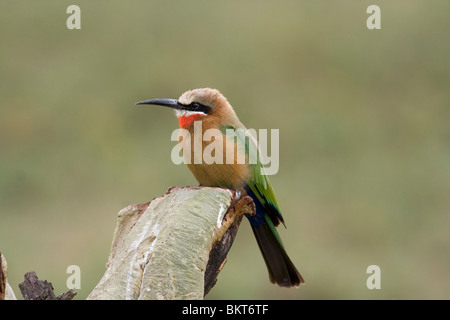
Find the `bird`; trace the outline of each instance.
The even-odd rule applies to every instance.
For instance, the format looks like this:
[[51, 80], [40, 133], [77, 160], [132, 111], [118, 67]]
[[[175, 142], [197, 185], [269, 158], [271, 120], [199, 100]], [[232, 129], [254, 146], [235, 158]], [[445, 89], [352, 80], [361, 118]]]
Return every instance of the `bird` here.
[[[268, 270], [270, 282], [282, 287], [297, 287], [305, 282], [303, 278], [287, 254], [279, 234], [276, 229], [281, 223], [286, 226], [271, 184], [259, 157], [259, 151], [254, 137], [248, 134], [246, 127], [242, 124], [228, 100], [217, 89], [205, 88], [200, 88], [184, 92], [178, 99], [153, 99], [137, 102], [136, 105], [153, 105], [173, 108], [178, 119], [180, 129], [179, 142], [183, 151], [190, 149], [190, 153], [182, 152], [185, 162], [194, 176], [201, 186], [216, 187], [232, 189], [240, 192], [244, 191], [254, 202], [256, 210], [254, 215], [245, 214], [250, 224]], [[222, 151], [218, 148], [214, 150], [214, 157], [227, 161], [218, 161], [211, 163], [204, 161], [196, 161], [193, 147], [196, 139], [200, 138], [202, 150], [204, 151], [212, 141], [206, 141], [197, 135], [206, 133], [208, 129], [214, 129], [221, 134], [214, 137], [216, 144], [223, 145]], [[226, 135], [229, 130], [237, 132], [236, 138], [231, 139]], [[230, 161], [225, 157], [227, 152], [234, 156]], [[196, 130], [196, 124], [201, 124], [201, 131]], [[238, 161], [238, 156], [244, 156], [245, 161]]]

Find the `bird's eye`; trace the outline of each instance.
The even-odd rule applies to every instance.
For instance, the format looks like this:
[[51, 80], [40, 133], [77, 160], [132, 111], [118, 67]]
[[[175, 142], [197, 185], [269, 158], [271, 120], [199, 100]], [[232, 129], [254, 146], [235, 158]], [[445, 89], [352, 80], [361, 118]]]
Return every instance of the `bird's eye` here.
[[188, 105], [185, 105], [185, 109], [191, 111], [196, 112], [200, 112], [206, 114], [208, 114], [211, 110], [213, 108], [204, 105], [198, 102], [192, 102]]

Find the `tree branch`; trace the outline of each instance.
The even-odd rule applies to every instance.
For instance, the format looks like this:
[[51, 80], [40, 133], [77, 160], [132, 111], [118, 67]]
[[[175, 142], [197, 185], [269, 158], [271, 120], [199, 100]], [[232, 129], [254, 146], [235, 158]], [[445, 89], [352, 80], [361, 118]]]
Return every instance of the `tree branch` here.
[[235, 237], [243, 214], [254, 214], [254, 204], [249, 196], [237, 197], [235, 192], [226, 189], [203, 187], [173, 187], [164, 196], [156, 198], [150, 203], [128, 206], [119, 212], [106, 272], [87, 299], [202, 299], [214, 285]]

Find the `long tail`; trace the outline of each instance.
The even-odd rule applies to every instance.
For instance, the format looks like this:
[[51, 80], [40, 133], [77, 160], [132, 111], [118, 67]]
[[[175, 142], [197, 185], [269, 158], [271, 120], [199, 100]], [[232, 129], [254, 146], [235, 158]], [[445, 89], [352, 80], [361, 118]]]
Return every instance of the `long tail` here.
[[304, 280], [288, 256], [282, 245], [277, 238], [276, 230], [273, 230], [268, 223], [264, 223], [257, 226], [252, 224], [251, 225], [253, 231], [267, 267], [270, 279], [271, 282], [283, 287], [296, 287], [305, 282]]

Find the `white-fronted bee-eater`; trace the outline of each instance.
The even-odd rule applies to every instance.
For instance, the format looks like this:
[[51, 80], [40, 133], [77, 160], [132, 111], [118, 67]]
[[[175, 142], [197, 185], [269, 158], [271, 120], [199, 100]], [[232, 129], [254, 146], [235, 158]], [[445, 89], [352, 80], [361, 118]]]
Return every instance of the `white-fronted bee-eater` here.
[[[218, 90], [206, 88], [187, 91], [182, 94], [179, 99], [154, 99], [142, 101], [136, 104], [148, 104], [169, 107], [174, 109], [181, 129], [179, 140], [185, 161], [200, 185], [233, 189], [239, 191], [244, 191], [253, 199], [256, 209], [255, 215], [246, 215], [249, 221], [268, 269], [270, 281], [282, 287], [296, 287], [305, 282], [286, 252], [276, 228], [280, 223], [284, 223], [271, 183], [260, 160], [258, 148], [254, 138], [249, 135], [245, 127], [239, 120], [234, 110], [228, 101]], [[195, 144], [196, 140], [200, 141], [201, 151], [205, 150], [212, 142], [224, 148], [214, 148], [213, 156], [216, 161], [198, 161]], [[221, 134], [209, 140], [197, 135], [204, 135], [210, 129], [214, 129]], [[196, 129], [199, 122], [201, 130]], [[226, 134], [232, 130], [234, 135]]]

